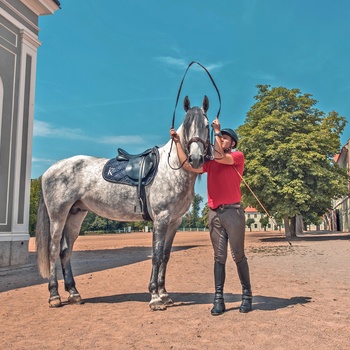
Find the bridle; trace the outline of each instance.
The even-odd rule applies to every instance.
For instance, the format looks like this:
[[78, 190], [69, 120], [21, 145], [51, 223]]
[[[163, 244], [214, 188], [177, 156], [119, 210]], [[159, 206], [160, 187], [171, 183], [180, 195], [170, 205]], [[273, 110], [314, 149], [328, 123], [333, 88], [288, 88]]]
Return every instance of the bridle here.
[[[207, 157], [211, 144], [210, 140], [209, 129], [208, 130], [207, 136], [206, 140], [204, 140], [198, 136], [195, 136], [189, 139], [188, 140], [186, 136], [184, 131], [183, 134], [183, 148], [186, 155], [186, 159], [185, 160], [179, 167], [175, 168], [171, 165], [169, 161], [172, 148], [173, 144], [173, 140], [172, 139], [171, 145], [168, 156], [168, 163], [169, 167], [173, 170], [177, 170], [181, 169], [184, 164], [188, 159], [190, 154], [190, 147], [192, 143], [198, 143], [203, 145], [203, 158]], [[206, 114], [202, 110], [202, 114], [208, 121], [208, 118]]]
[[186, 155], [190, 154], [189, 153], [189, 150], [191, 143], [195, 142], [196, 143], [200, 143], [202, 144], [204, 148], [204, 153], [203, 151], [204, 157], [207, 155], [210, 144], [209, 134], [208, 137], [206, 141], [203, 141], [201, 138], [197, 137], [193, 137], [188, 141], [184, 140], [185, 150]]
[[[210, 141], [209, 130], [208, 133], [206, 141], [197, 136], [192, 137], [191, 139], [187, 140], [185, 134], [184, 135], [184, 150], [186, 154], [187, 157], [187, 159], [190, 152], [190, 145], [193, 143], [199, 143], [203, 145], [204, 150], [203, 154], [204, 158], [207, 154], [211, 143]], [[207, 120], [208, 122], [208, 118], [205, 112], [202, 109], [202, 113]]]

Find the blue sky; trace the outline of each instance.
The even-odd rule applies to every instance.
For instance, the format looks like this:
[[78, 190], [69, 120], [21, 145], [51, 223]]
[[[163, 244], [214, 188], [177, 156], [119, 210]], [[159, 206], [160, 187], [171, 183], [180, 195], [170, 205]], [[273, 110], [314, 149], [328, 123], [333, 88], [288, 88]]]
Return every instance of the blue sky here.
[[[333, 110], [350, 119], [350, 2], [346, 0], [235, 0], [175, 0], [130, 0], [126, 1], [104, 0], [61, 0], [61, 10], [50, 16], [40, 17], [39, 24], [40, 29], [39, 38], [42, 43], [38, 50], [32, 173], [32, 178], [38, 178], [53, 162], [78, 154], [84, 154], [108, 158], [114, 157], [119, 146], [133, 154], [155, 145], [161, 146], [167, 142], [178, 88], [186, 68], [191, 61], [198, 61], [209, 69], [220, 91], [222, 102], [220, 120], [223, 127], [236, 128], [244, 122], [247, 113], [253, 104], [258, 84], [300, 89], [302, 93], [310, 93], [318, 101], [317, 108], [327, 113]], [[204, 70], [191, 68], [185, 80], [176, 114], [175, 127], [179, 126], [184, 116], [181, 100], [188, 94], [192, 105], [200, 105], [205, 93], [210, 99], [209, 119], [214, 119], [219, 106], [216, 92]], [[196, 185], [196, 192], [205, 197], [205, 180]], [[340, 140], [344, 144], [350, 136], [349, 124]]]

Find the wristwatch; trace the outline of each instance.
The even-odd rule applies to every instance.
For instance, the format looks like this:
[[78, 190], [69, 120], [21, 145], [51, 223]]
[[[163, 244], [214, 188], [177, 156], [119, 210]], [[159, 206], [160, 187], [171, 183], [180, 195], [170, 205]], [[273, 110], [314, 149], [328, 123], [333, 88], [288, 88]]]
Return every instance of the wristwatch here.
[[214, 137], [218, 136], [221, 137], [222, 135], [221, 131], [217, 133], [214, 133]]

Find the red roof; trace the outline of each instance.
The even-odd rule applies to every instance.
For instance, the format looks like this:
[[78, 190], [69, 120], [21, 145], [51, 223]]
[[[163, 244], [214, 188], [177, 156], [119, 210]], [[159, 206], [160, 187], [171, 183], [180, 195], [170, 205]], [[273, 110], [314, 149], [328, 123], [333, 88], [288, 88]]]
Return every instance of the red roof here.
[[245, 210], [246, 213], [258, 213], [258, 210], [250, 206], [248, 206]]

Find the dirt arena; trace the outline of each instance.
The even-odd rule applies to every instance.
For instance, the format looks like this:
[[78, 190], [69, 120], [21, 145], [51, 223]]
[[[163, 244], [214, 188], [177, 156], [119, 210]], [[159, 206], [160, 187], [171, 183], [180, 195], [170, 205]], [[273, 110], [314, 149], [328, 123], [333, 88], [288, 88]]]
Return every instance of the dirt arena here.
[[[164, 311], [151, 312], [149, 308], [148, 284], [151, 270], [151, 233], [138, 233], [98, 236], [80, 236], [76, 242], [73, 263], [77, 287], [85, 301], [84, 305], [66, 305], [57, 309], [49, 309], [47, 283], [38, 274], [35, 262], [35, 241], [30, 239], [30, 264], [24, 268], [12, 269], [0, 268], [0, 349], [216, 349], [283, 350], [296, 349], [319, 350], [328, 349], [346, 350], [350, 348], [350, 233], [330, 233], [306, 234], [288, 244], [280, 234], [268, 232], [252, 233], [247, 231], [246, 252], [249, 260], [254, 297], [253, 302], [254, 311], [247, 314], [239, 314], [240, 290], [237, 273], [231, 258], [228, 262], [225, 295], [227, 311], [223, 315], [215, 317], [210, 315], [213, 296], [213, 255], [208, 232], [180, 232], [176, 235], [167, 275], [167, 289], [175, 302], [174, 306]], [[61, 298], [66, 301], [67, 295], [60, 279]]]

